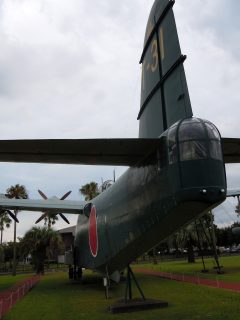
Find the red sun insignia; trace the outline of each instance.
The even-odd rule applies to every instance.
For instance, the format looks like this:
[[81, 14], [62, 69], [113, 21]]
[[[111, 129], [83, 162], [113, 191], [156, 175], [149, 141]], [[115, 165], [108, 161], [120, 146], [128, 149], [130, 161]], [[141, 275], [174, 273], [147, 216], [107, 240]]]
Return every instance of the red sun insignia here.
[[96, 211], [96, 207], [93, 205], [91, 209], [90, 215], [89, 218], [89, 245], [91, 252], [92, 256], [95, 257], [97, 256], [98, 248], [98, 242], [97, 225], [97, 220]]

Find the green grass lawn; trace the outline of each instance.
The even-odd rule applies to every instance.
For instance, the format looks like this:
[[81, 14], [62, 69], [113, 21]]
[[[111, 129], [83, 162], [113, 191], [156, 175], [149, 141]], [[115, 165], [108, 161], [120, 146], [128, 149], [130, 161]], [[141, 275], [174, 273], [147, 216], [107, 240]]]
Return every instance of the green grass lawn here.
[[195, 263], [189, 263], [185, 261], [179, 260], [178, 261], [158, 262], [158, 264], [137, 264], [133, 267], [138, 267], [145, 268], [167, 272], [171, 272], [179, 274], [194, 275], [198, 275], [205, 278], [214, 278], [218, 277], [219, 280], [240, 282], [240, 256], [229, 256], [227, 257], [220, 257], [220, 263], [223, 267], [224, 274], [220, 275], [219, 276], [214, 268], [215, 264], [213, 258], [204, 259], [206, 267], [210, 272], [202, 274], [201, 269], [202, 271], [203, 267], [201, 259], [197, 259]]
[[18, 282], [19, 282], [27, 278], [31, 277], [31, 274], [26, 274], [22, 275], [18, 275], [14, 276], [10, 275], [1, 275], [0, 278], [0, 292], [5, 290], [11, 287]]
[[150, 319], [173, 320], [204, 320], [208, 319], [225, 320], [230, 320], [239, 319], [240, 310], [239, 293], [189, 284], [138, 274], [137, 277], [146, 296], [150, 298], [161, 299], [165, 300], [169, 302], [169, 308], [148, 311], [138, 312], [127, 314], [118, 314], [112, 315], [107, 310], [108, 306], [116, 301], [124, 295], [125, 288], [124, 283], [113, 286], [110, 291], [110, 299], [106, 301], [101, 277], [95, 274], [89, 273], [85, 273], [83, 283], [76, 282], [72, 282], [67, 279], [67, 273], [58, 273], [45, 275], [37, 286], [23, 299], [17, 303], [9, 313], [4, 318], [4, 320], [26, 320], [31, 319], [40, 320], [57, 320], [62, 319], [75, 320], [84, 319], [88, 320], [101, 319], [142, 319], [146, 320]]

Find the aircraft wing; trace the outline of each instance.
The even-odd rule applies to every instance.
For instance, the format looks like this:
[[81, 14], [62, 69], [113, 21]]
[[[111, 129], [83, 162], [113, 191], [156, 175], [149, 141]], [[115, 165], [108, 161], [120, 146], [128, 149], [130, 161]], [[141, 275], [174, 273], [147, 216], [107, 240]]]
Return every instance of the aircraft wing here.
[[3, 196], [1, 197], [0, 198], [0, 209], [5, 210], [10, 209], [17, 210], [34, 211], [38, 211], [43, 212], [49, 210], [54, 213], [54, 212], [59, 213], [59, 212], [64, 213], [78, 214], [82, 214], [83, 212], [84, 205], [87, 204], [83, 201], [75, 201], [54, 199], [40, 200], [18, 199], [9, 199]]
[[14, 162], [37, 163], [48, 163], [71, 164], [105, 165], [124, 166], [133, 166], [149, 154], [155, 150], [159, 143], [160, 139], [131, 138], [129, 139], [60, 139], [38, 140], [0, 140], [0, 162]]
[[[223, 152], [224, 159], [225, 163], [240, 163], [240, 139], [238, 138], [222, 138]], [[240, 194], [240, 189], [228, 189], [227, 192], [227, 197], [232, 197], [239, 196]]]
[[225, 163], [240, 163], [240, 139], [238, 138], [222, 138], [223, 154]]
[[227, 195], [225, 196], [230, 197], [240, 196], [240, 189], [231, 189], [227, 190]]
[[[157, 138], [121, 138], [117, 139], [69, 139], [23, 140], [0, 140], [0, 162], [14, 162], [37, 163], [79, 164], [96, 165], [133, 166], [155, 151], [160, 144], [161, 139]], [[222, 138], [223, 154], [225, 163], [240, 163], [240, 138]]]

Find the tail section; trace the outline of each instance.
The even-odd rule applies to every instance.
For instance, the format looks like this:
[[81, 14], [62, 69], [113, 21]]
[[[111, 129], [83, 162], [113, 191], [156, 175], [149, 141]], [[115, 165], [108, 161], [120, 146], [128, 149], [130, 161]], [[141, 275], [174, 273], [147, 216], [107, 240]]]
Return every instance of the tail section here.
[[183, 64], [186, 57], [181, 54], [180, 46], [173, 12], [172, 8], [175, 1], [163, 0], [155, 0], [149, 18], [147, 25], [142, 56], [140, 62], [142, 66], [141, 105], [140, 111], [138, 117], [140, 121], [139, 134], [139, 138], [152, 138], [157, 137], [175, 122], [183, 118], [192, 117], [192, 111], [185, 75]]

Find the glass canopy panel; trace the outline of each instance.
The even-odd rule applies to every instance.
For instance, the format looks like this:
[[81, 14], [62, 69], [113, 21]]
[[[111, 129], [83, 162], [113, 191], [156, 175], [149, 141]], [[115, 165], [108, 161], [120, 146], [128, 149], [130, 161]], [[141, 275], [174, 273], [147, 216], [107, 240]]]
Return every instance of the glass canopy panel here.
[[170, 128], [168, 132], [168, 145], [171, 146], [176, 143], [176, 131], [177, 127], [175, 125], [174, 127]]
[[205, 139], [205, 134], [203, 126], [200, 122], [191, 122], [187, 123], [182, 123], [179, 128], [179, 141], [184, 141], [198, 139]]
[[200, 123], [199, 122], [201, 121], [197, 118], [187, 118], [183, 120], [182, 123], [183, 124], [191, 123], [196, 122]]
[[167, 152], [166, 141], [166, 137], [162, 137], [160, 140], [159, 150], [158, 159], [159, 157], [160, 168], [162, 168], [166, 166], [168, 162], [167, 159]]
[[194, 160], [207, 158], [207, 149], [205, 141], [188, 141], [180, 143], [179, 148], [180, 146], [180, 159], [181, 161]]
[[176, 144], [172, 145], [170, 148], [169, 146], [168, 152], [169, 160], [169, 164], [173, 164], [173, 163], [177, 162], [177, 145]]
[[209, 122], [207, 122], [205, 123], [208, 134], [208, 137], [211, 139], [220, 140], [220, 136], [218, 131], [214, 125]]
[[217, 141], [211, 140], [209, 145], [210, 151], [210, 157], [214, 159], [221, 160], [221, 161], [223, 160], [222, 157], [221, 145], [220, 141]]
[[168, 134], [168, 150], [169, 164], [171, 164], [177, 162], [177, 153], [176, 136], [177, 126], [173, 126], [175, 127], [170, 128]]

